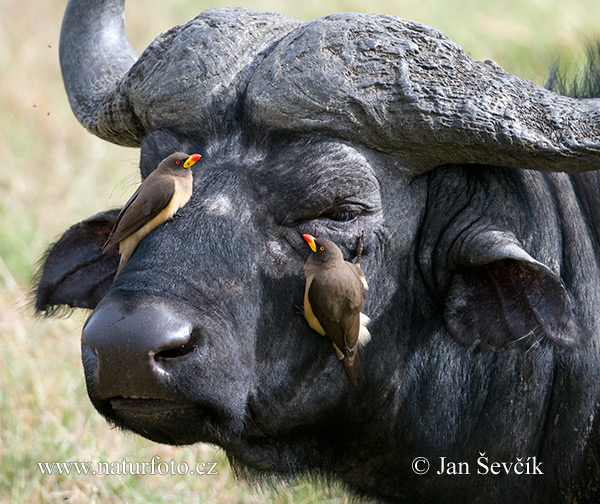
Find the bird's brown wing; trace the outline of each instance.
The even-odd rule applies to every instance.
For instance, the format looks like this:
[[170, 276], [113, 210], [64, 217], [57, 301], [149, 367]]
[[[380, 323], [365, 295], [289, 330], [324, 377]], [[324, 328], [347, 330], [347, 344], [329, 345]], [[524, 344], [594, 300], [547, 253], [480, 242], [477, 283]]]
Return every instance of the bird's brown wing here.
[[125, 205], [117, 217], [112, 232], [102, 249], [105, 250], [136, 232], [160, 213], [170, 202], [173, 197], [175, 189], [175, 183], [172, 177], [168, 176], [158, 176], [150, 180], [151, 174], [137, 190]]
[[328, 336], [343, 353], [345, 349], [356, 349], [360, 327], [360, 314], [365, 297], [363, 288], [358, 275], [347, 266], [355, 267], [345, 263], [338, 268], [328, 269], [316, 274], [311, 284], [308, 295], [309, 301], [313, 311]]
[[314, 314], [330, 339], [344, 355], [342, 363], [349, 380], [355, 387], [359, 379], [364, 377], [357, 349], [358, 339], [360, 331], [360, 316], [365, 296], [361, 281], [356, 272], [338, 272], [326, 271], [315, 275], [311, 284], [308, 294], [308, 299]]

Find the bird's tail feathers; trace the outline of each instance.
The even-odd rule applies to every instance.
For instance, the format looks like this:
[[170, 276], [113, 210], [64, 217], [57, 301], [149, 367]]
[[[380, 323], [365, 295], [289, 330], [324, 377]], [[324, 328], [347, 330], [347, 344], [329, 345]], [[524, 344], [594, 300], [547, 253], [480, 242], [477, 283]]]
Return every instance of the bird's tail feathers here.
[[349, 379], [353, 386], [357, 386], [358, 379], [364, 379], [362, 368], [358, 352], [355, 352], [352, 360], [347, 356], [342, 361], [344, 368]]

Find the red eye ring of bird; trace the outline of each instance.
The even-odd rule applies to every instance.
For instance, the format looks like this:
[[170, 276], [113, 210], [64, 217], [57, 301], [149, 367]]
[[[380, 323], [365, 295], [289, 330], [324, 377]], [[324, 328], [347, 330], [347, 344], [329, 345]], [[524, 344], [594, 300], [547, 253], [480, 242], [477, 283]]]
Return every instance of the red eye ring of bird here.
[[320, 246], [320, 250], [323, 251], [325, 250], [325, 247], [324, 246]]

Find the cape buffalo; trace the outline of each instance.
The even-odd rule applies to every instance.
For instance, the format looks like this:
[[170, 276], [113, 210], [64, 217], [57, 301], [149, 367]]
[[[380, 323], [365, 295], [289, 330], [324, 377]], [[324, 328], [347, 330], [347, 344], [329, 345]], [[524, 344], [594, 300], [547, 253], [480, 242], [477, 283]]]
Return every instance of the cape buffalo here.
[[[75, 116], [93, 134], [115, 144], [141, 147], [140, 170], [144, 178], [173, 151], [202, 154], [194, 168], [194, 195], [177, 217], [149, 233], [115, 281], [118, 253], [101, 251], [119, 210], [103, 211], [71, 227], [48, 252], [37, 289], [36, 309], [50, 314], [61, 306], [94, 308], [82, 332], [82, 358], [90, 401], [111, 423], [158, 442], [176, 444], [207, 442], [220, 445], [243, 475], [288, 477], [309, 473], [334, 476], [358, 493], [398, 502], [597, 502], [600, 495], [600, 352], [600, 228], [599, 221], [600, 101], [564, 97], [507, 73], [492, 61], [476, 62], [438, 30], [389, 16], [354, 14], [331, 15], [305, 23], [281, 15], [238, 8], [212, 9], [158, 37], [138, 58], [125, 36], [122, 0], [70, 0], [62, 27], [60, 54], [65, 85]], [[312, 330], [299, 312], [304, 294], [303, 266], [310, 252], [301, 234], [330, 238], [353, 261], [359, 236], [364, 233], [363, 268], [370, 287], [364, 306], [373, 340], [361, 352], [364, 379], [352, 387], [328, 340]]]

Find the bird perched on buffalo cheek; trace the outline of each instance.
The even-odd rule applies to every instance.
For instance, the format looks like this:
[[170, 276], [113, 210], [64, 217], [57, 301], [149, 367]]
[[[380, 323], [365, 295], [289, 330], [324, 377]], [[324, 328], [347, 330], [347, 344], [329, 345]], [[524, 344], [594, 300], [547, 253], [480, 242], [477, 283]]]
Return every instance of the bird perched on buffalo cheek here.
[[116, 275], [118, 275], [136, 249], [141, 240], [155, 228], [173, 217], [191, 198], [193, 186], [193, 178], [191, 168], [201, 157], [199, 153], [190, 155], [177, 151], [161, 161], [158, 166], [141, 184], [117, 216], [112, 230], [107, 240], [103, 246], [104, 253], [118, 242], [119, 246], [120, 260]]
[[[316, 238], [309, 234], [302, 235], [313, 252], [309, 257], [304, 267], [306, 279], [304, 298], [304, 316], [311, 328], [320, 334], [329, 337], [351, 383], [356, 386], [359, 378], [364, 378], [358, 353], [358, 346], [364, 346], [369, 342], [371, 337], [366, 327], [369, 321], [368, 317], [361, 313], [368, 287], [364, 274], [358, 263], [354, 264], [344, 260], [341, 250], [332, 241], [322, 238]], [[356, 253], [359, 261], [361, 253]]]

